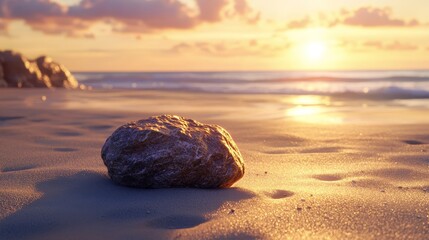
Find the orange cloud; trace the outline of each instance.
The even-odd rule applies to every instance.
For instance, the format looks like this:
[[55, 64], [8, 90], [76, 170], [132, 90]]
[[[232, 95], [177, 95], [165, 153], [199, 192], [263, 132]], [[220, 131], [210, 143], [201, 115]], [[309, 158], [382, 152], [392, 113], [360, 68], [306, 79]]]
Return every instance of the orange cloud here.
[[7, 31], [7, 21], [22, 20], [33, 29], [48, 34], [65, 34], [68, 36], [88, 36], [88, 31], [95, 23], [102, 22], [111, 25], [113, 30], [117, 32], [124, 32], [143, 33], [168, 29], [191, 29], [205, 22], [213, 23], [222, 21], [229, 16], [239, 16], [250, 22], [249, 19], [255, 18], [255, 12], [248, 4], [246, 0], [196, 0], [197, 9], [193, 9], [187, 5], [178, 0], [99, 0], [82, 0], [77, 4], [69, 6], [60, 3], [53, 0], [0, 0], [0, 30]]
[[59, 3], [49, 0], [23, 0], [19, 1], [5, 0], [0, 0], [0, 20], [6, 21], [6, 28], [8, 23], [15, 20], [22, 20], [33, 29], [48, 34], [65, 34], [68, 36], [80, 36], [82, 31], [86, 30], [91, 26], [90, 22], [72, 17], [68, 15], [68, 7]]
[[313, 26], [332, 27], [339, 25], [367, 27], [407, 27], [420, 26], [419, 21], [415, 19], [407, 20], [394, 17], [392, 9], [387, 7], [383, 8], [367, 7], [363, 7], [352, 10], [343, 9], [337, 12], [333, 12], [330, 14], [320, 13], [315, 16], [307, 16], [301, 19], [290, 21], [283, 30], [292, 29], [299, 29]]
[[292, 21], [288, 23], [286, 28], [289, 29], [296, 29], [305, 28], [309, 26], [312, 22], [310, 18], [310, 17], [306, 16], [308, 17], [306, 17], [302, 19]]
[[397, 50], [402, 51], [406, 51], [417, 50], [418, 48], [418, 46], [412, 44], [404, 43], [397, 41], [396, 41], [389, 43], [385, 43], [378, 41], [368, 41], [363, 44], [363, 46], [371, 48], [374, 48], [384, 50], [391, 50], [395, 51]]
[[200, 12], [199, 17], [202, 21], [211, 22], [216, 22], [220, 21], [223, 17], [222, 15], [222, 11], [226, 6], [229, 2], [226, 0], [209, 1], [205, 0], [196, 0]]
[[341, 47], [354, 51], [365, 51], [372, 50], [395, 51], [411, 51], [418, 50], [420, 46], [414, 44], [406, 43], [398, 41], [387, 42], [377, 41], [368, 41], [364, 42], [350, 41], [342, 41], [336, 46]]
[[249, 56], [265, 56], [269, 57], [279, 55], [284, 51], [290, 48], [290, 43], [284, 40], [279, 42], [267, 41], [252, 39], [247, 41], [231, 41], [227, 42], [223, 41], [211, 42], [205, 42], [203, 41], [191, 43], [181, 43], [176, 45], [171, 48], [168, 52], [176, 54], [183, 54], [194, 53], [214, 56], [219, 57]]
[[417, 50], [418, 48], [418, 46], [411, 44], [403, 43], [396, 41], [394, 42], [393, 42], [384, 46], [384, 49], [389, 50], [395, 50], [406, 51]]
[[7, 35], [8, 25], [7, 21], [0, 19], [0, 35]]
[[410, 20], [405, 20], [393, 17], [392, 14], [392, 9], [387, 7], [385, 8], [362, 7], [349, 13], [348, 11], [344, 11], [345, 18], [341, 20], [341, 23], [345, 25], [359, 26], [368, 27], [393, 26], [401, 27], [402, 26], [415, 26], [420, 25], [418, 21], [414, 19]]

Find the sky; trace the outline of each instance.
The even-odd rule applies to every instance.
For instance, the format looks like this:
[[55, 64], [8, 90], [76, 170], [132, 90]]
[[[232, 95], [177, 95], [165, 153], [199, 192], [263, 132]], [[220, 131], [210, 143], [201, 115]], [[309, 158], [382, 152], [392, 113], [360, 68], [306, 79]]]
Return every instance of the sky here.
[[429, 1], [424, 0], [257, 0], [0, 0], [0, 49], [12, 49], [32, 58], [42, 55], [49, 55], [73, 71], [185, 71], [282, 70], [355, 70], [378, 69], [388, 70], [417, 69], [429, 69]]

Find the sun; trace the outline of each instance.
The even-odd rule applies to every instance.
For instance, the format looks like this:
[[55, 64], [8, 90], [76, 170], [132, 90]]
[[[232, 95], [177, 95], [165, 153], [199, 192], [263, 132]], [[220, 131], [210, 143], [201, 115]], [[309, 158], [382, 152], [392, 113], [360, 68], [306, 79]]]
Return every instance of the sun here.
[[321, 60], [323, 59], [327, 48], [325, 43], [321, 41], [313, 41], [305, 44], [303, 50], [304, 48], [305, 55], [308, 60], [316, 61]]

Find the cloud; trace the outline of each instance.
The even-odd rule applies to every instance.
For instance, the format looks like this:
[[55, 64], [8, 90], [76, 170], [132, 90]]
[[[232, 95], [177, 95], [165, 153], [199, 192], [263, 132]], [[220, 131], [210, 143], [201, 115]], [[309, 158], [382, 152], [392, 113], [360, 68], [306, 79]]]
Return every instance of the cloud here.
[[407, 51], [417, 50], [418, 48], [418, 46], [411, 44], [403, 43], [397, 41], [384, 45], [384, 49], [389, 50]]
[[254, 24], [258, 23], [261, 17], [261, 13], [254, 10], [249, 4], [247, 0], [235, 0], [234, 3], [234, 7], [232, 13], [232, 15], [236, 15], [245, 18], [249, 24]]
[[368, 42], [364, 42], [363, 45], [363, 46], [371, 48], [379, 48], [379, 49], [383, 48], [383, 43], [379, 41], [366, 41]]
[[260, 19], [260, 12], [255, 11], [249, 4], [247, 0], [196, 0], [197, 5], [199, 9], [199, 20], [206, 22], [217, 22], [221, 21], [226, 18], [241, 18], [246, 20], [250, 24], [256, 24]]
[[7, 35], [8, 29], [8, 25], [7, 21], [0, 19], [0, 36], [3, 35]]
[[286, 28], [289, 29], [297, 29], [304, 28], [308, 27], [311, 23], [311, 21], [310, 17], [307, 16], [307, 17], [298, 20], [294, 20], [288, 23]]
[[417, 50], [418, 48], [418, 46], [412, 44], [404, 43], [397, 41], [392, 42], [388, 43], [384, 43], [380, 41], [370, 41], [363, 43], [363, 46], [370, 48], [374, 48], [382, 50], [402, 51], [408, 51]]
[[199, 19], [206, 22], [217, 22], [221, 20], [223, 16], [222, 15], [222, 11], [226, 6], [229, 2], [226, 0], [208, 0], [196, 0], [196, 2], [199, 8], [200, 13], [199, 15]]
[[18, 1], [10, 0], [0, 0], [0, 20], [3, 20], [9, 23], [15, 20], [22, 20], [34, 30], [42, 32], [46, 34], [65, 34], [68, 36], [80, 36], [82, 31], [87, 30], [91, 25], [91, 23], [82, 19], [74, 18], [68, 15], [68, 7], [59, 3], [49, 0], [22, 0]]
[[361, 52], [371, 50], [393, 51], [411, 51], [418, 50], [419, 46], [414, 44], [401, 42], [396, 40], [391, 42], [373, 41], [358, 42], [356, 41], [343, 41], [338, 44], [339, 48], [340, 47], [346, 48], [353, 51], [357, 51]]
[[190, 54], [188, 53], [198, 54], [209, 55], [217, 57], [232, 57], [255, 56], [261, 56], [270, 57], [282, 54], [285, 50], [289, 49], [291, 45], [288, 41], [284, 40], [278, 41], [274, 41], [250, 39], [246, 41], [218, 41], [210, 42], [204, 41], [189, 43], [180, 43], [175, 45], [167, 51], [170, 53], [179, 54]]
[[403, 26], [415, 26], [420, 25], [418, 21], [414, 19], [410, 20], [409, 21], [393, 17], [392, 14], [392, 9], [387, 7], [385, 8], [363, 7], [351, 12], [349, 15], [347, 11], [344, 12], [345, 18], [341, 22], [342, 24], [347, 25], [369, 27], [394, 26], [400, 27]]
[[21, 19], [25, 21], [38, 20], [42, 18], [49, 17], [53, 17], [64, 16], [67, 10], [66, 7], [56, 2], [49, 0], [18, 0], [20, 1], [12, 0], [0, 0], [0, 17], [5, 18], [14, 18]]
[[148, 29], [186, 29], [194, 27], [197, 24], [195, 20], [187, 6], [176, 0], [158, 0], [154, 1], [140, 0], [82, 0], [79, 5], [71, 6], [68, 11], [68, 15], [74, 18], [90, 21], [99, 21], [107, 19], [123, 24], [124, 31], [145, 31]]
[[314, 16], [307, 16], [301, 19], [294, 20], [287, 23], [285, 27], [280, 30], [300, 29], [315, 26], [320, 27], [326, 27], [328, 28], [340, 25], [363, 27], [412, 27], [421, 25], [419, 21], [415, 19], [407, 20], [394, 17], [392, 9], [388, 7], [383, 8], [367, 7], [362, 7], [357, 9], [351, 10], [343, 9], [339, 11], [328, 14], [324, 13], [320, 13]]
[[214, 23], [222, 21], [230, 17], [238, 17], [253, 23], [258, 15], [250, 6], [246, 0], [194, 0], [196, 4], [197, 8], [193, 8], [178, 0], [82, 0], [78, 3], [70, 6], [62, 4], [54, 0], [0, 0], [0, 30], [7, 31], [7, 22], [18, 20], [22, 20], [34, 30], [49, 34], [65, 34], [68, 36], [88, 36], [88, 32], [93, 25], [101, 22], [112, 26], [112, 29], [117, 32], [121, 32], [144, 33], [169, 29], [174, 29], [179, 30], [195, 28], [203, 23]]

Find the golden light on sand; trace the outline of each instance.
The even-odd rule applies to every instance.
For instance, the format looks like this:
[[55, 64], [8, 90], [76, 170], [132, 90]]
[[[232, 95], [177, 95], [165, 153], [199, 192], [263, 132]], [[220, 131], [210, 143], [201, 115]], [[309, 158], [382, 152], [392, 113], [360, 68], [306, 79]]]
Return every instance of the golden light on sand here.
[[290, 116], [295, 117], [308, 116], [320, 114], [322, 111], [323, 110], [319, 107], [317, 106], [297, 106], [287, 110], [287, 115]]
[[292, 99], [291, 102], [292, 103], [296, 105], [329, 105], [331, 104], [330, 97], [325, 96], [307, 95], [300, 95], [302, 96], [297, 96]]
[[305, 55], [307, 59], [308, 60], [315, 61], [319, 61], [323, 59], [326, 51], [327, 49], [326, 43], [325, 43], [322, 41], [313, 41], [306, 43], [303, 47]]
[[343, 122], [343, 118], [341, 116], [331, 113], [328, 106], [331, 106], [331, 98], [324, 96], [315, 96], [309, 95], [307, 96], [298, 96], [291, 98], [284, 99], [283, 102], [295, 105], [293, 107], [289, 108], [285, 111], [285, 116], [299, 122], [302, 122], [316, 124], [339, 124]]
[[297, 106], [286, 110], [285, 115], [290, 118], [298, 122], [310, 123], [315, 124], [339, 124], [343, 123], [343, 119], [341, 116], [330, 114], [325, 107], [317, 106]]

